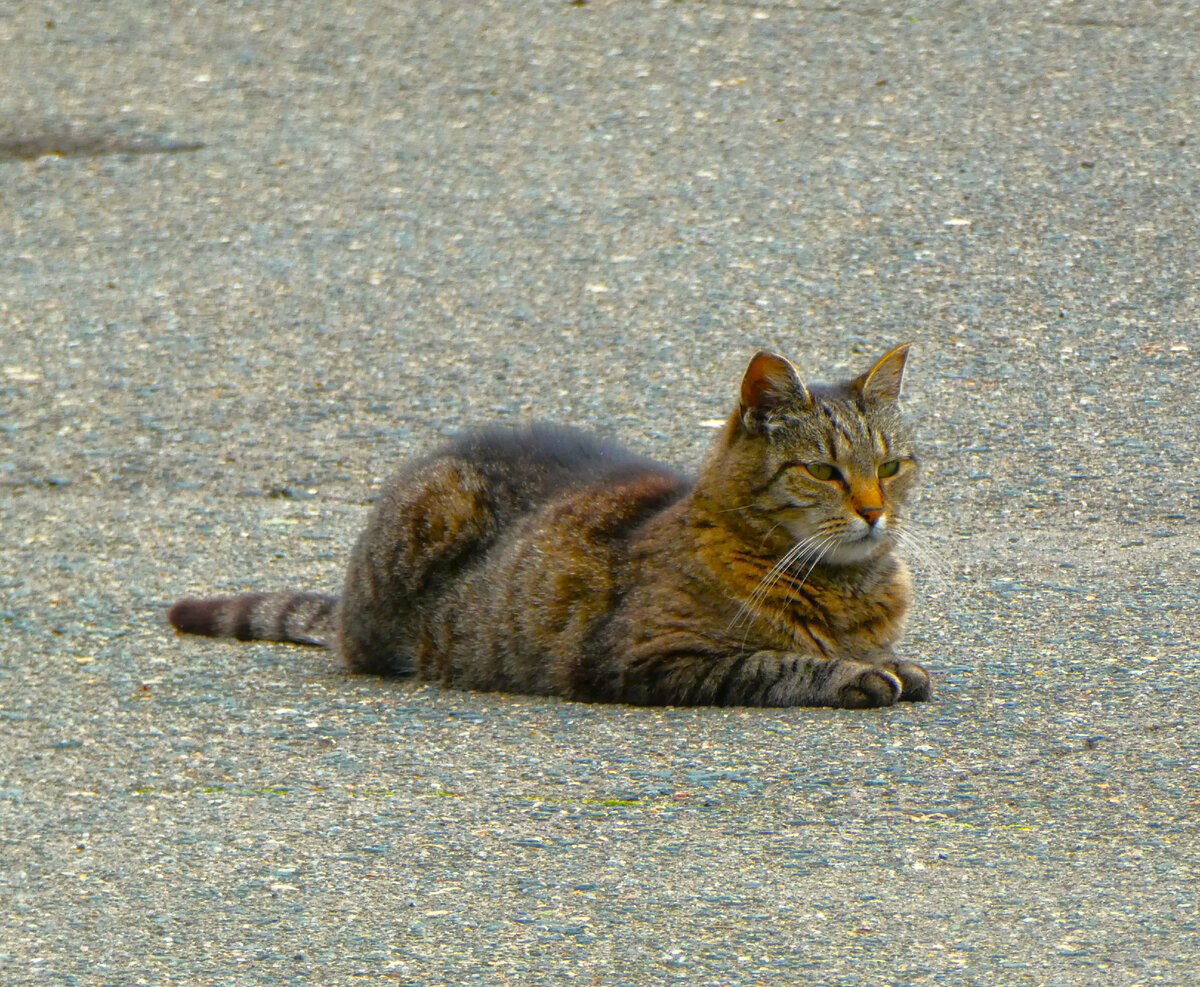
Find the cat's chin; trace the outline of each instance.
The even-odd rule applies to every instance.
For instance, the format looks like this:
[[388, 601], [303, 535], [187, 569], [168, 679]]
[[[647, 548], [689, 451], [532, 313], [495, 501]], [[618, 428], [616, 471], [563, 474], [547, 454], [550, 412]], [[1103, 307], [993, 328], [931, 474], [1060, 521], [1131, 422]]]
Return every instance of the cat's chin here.
[[892, 548], [892, 542], [889, 538], [869, 536], [839, 544], [832, 548], [822, 561], [830, 566], [841, 566], [860, 565], [888, 553]]

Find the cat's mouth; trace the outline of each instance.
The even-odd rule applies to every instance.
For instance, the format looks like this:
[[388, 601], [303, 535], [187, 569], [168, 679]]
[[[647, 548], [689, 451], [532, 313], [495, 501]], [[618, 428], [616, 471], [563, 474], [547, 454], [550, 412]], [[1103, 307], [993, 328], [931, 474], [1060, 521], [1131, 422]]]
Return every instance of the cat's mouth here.
[[868, 542], [872, 541], [877, 542], [883, 541], [887, 537], [888, 531], [888, 526], [885, 519], [882, 518], [874, 524], [869, 526], [858, 535], [850, 539], [851, 543], [862, 542]]

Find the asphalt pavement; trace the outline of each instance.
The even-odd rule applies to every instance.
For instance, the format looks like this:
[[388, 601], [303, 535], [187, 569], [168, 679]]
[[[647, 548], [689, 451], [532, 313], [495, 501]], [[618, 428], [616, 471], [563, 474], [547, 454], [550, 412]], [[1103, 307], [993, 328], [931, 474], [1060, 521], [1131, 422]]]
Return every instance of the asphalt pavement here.
[[[1190, 2], [626, 2], [0, 3], [0, 953], [4, 985], [564, 984], [815, 985], [1179, 985], [1200, 982], [1200, 654], [1200, 294], [1200, 23]], [[377, 485], [399, 460], [472, 423], [542, 419], [591, 427], [687, 469], [702, 457], [755, 349], [779, 348], [816, 380], [853, 372], [911, 339], [905, 394], [925, 450], [918, 596], [905, 651], [937, 674], [935, 702], [867, 712], [595, 706], [348, 676], [321, 650], [176, 638], [162, 616], [177, 595], [255, 587], [331, 590]]]

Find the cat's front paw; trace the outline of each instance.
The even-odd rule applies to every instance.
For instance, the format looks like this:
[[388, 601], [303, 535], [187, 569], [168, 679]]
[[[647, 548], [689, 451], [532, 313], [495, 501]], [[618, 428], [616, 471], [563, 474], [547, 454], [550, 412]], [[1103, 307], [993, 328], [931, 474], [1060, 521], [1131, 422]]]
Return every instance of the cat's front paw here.
[[903, 696], [903, 685], [901, 679], [890, 670], [880, 667], [866, 667], [855, 679], [843, 686], [839, 692], [836, 705], [841, 708], [850, 709], [872, 708], [892, 705]]
[[923, 667], [915, 663], [901, 660], [887, 666], [887, 669], [899, 679], [902, 685], [900, 697], [902, 701], [922, 702], [930, 699], [933, 691], [931, 676]]

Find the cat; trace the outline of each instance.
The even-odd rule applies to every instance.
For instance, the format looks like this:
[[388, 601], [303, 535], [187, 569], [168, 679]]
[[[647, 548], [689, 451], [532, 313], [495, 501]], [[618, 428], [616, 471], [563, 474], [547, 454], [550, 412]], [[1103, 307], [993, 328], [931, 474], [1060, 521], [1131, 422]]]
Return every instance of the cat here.
[[740, 398], [694, 482], [670, 468], [579, 431], [553, 426], [482, 430], [464, 435], [405, 465], [384, 487], [352, 552], [341, 596], [292, 591], [180, 600], [167, 613], [175, 629], [203, 635], [329, 646], [356, 672], [418, 678], [456, 688], [563, 696], [567, 699], [649, 705], [703, 705], [876, 707], [931, 697], [929, 673], [894, 652], [911, 598], [911, 576], [896, 551], [906, 529], [903, 507], [917, 477], [918, 460], [898, 403], [909, 346], [893, 348], [858, 378], [832, 386], [805, 384], [789, 360], [766, 351], [754, 355], [741, 381]]

